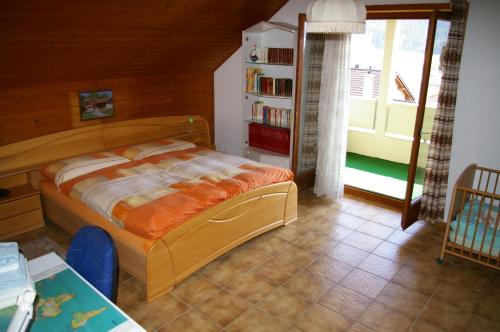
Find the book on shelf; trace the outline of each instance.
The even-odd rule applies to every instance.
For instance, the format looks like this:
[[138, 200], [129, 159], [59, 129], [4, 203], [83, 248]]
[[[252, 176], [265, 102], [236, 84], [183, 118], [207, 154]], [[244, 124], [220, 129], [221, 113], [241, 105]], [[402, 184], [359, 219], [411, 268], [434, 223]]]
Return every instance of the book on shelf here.
[[291, 115], [291, 109], [270, 107], [266, 105], [261, 101], [257, 101], [252, 104], [252, 114], [251, 121], [277, 127], [288, 128], [290, 127]]
[[293, 82], [291, 78], [276, 78], [265, 76], [260, 68], [247, 68], [246, 75], [246, 91], [250, 93], [254, 93], [266, 95], [275, 96], [291, 97], [293, 89]]
[[[293, 65], [293, 48], [280, 48], [258, 47], [255, 44], [250, 53], [250, 61], [257, 63], [272, 64], [289, 65]], [[253, 57], [257, 58], [254, 62]]]
[[257, 123], [249, 123], [248, 127], [249, 129], [249, 146], [283, 154], [285, 155], [289, 155], [290, 143], [290, 130], [287, 128], [281, 128], [268, 126]]

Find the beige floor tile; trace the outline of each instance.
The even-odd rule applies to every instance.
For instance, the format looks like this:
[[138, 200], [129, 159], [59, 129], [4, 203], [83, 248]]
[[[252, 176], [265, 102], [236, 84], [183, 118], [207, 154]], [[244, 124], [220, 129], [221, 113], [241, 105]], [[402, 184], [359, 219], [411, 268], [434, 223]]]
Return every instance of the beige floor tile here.
[[366, 206], [361, 207], [353, 206], [346, 209], [345, 212], [346, 213], [362, 218], [367, 219], [369, 219], [373, 217], [378, 213], [380, 212], [380, 209], [379, 209], [374, 206], [364, 205]]
[[442, 244], [437, 244], [433, 242], [429, 239], [427, 238], [425, 241], [426, 245], [420, 248], [419, 247], [419, 252], [420, 252], [427, 255], [432, 257], [434, 259], [440, 257], [442, 246]]
[[310, 271], [335, 283], [339, 282], [350, 272], [355, 268], [350, 265], [336, 259], [327, 256], [323, 256], [316, 261], [306, 269]]
[[214, 283], [221, 286], [226, 286], [241, 274], [247, 271], [248, 269], [234, 263], [224, 258], [216, 260], [210, 263], [199, 272], [205, 277]]
[[407, 315], [381, 303], [377, 302], [373, 302], [370, 305], [362, 315], [359, 320], [360, 323], [373, 329], [376, 331], [390, 331], [394, 332], [403, 331], [407, 331], [411, 326], [414, 320], [414, 319]]
[[196, 274], [189, 277], [176, 286], [172, 292], [172, 296], [173, 295], [184, 302], [192, 306], [194, 306], [199, 303], [217, 293], [220, 291], [220, 287], [200, 275]]
[[479, 316], [475, 315], [477, 316], [473, 316], [472, 320], [468, 327], [467, 331], [474, 332], [480, 331], [481, 332], [496, 332], [500, 331], [500, 322], [498, 321], [487, 319], [483, 317]]
[[340, 283], [341, 285], [371, 298], [374, 299], [384, 288], [387, 285], [388, 281], [382, 278], [361, 270], [355, 269], [346, 276]]
[[414, 270], [418, 272], [430, 274], [434, 273], [440, 275], [446, 272], [449, 266], [449, 263], [445, 262], [442, 264], [438, 264], [435, 257], [429, 256], [419, 252], [416, 252], [413, 256], [409, 258], [405, 265], [410, 267]]
[[349, 245], [343, 243], [339, 243], [330, 250], [327, 254], [328, 256], [339, 260], [350, 265], [355, 266], [368, 257], [369, 253], [365, 251]]
[[297, 241], [295, 244], [314, 253], [321, 254], [326, 253], [334, 247], [337, 242], [326, 235], [318, 232], [312, 231], [314, 232], [310, 232]]
[[423, 320], [419, 319], [414, 323], [414, 324], [410, 330], [410, 332], [444, 332], [446, 331], [442, 329]]
[[313, 232], [323, 235], [327, 235], [328, 236], [332, 239], [338, 241], [342, 240], [353, 232], [353, 230], [347, 227], [345, 227], [336, 223], [332, 221], [326, 221], [316, 228]]
[[355, 216], [351, 214], [345, 213], [341, 213], [343, 214], [339, 214], [336, 218], [330, 220], [337, 224], [354, 230], [358, 228], [366, 222], [367, 220]]
[[437, 285], [439, 281], [439, 275], [435, 274], [427, 274], [415, 271], [409, 267], [403, 267], [399, 273], [394, 277], [392, 281], [398, 284], [403, 286], [414, 290], [427, 295], [431, 295]]
[[308, 209], [306, 213], [301, 214], [299, 209], [298, 215], [298, 219], [296, 222], [300, 223], [302, 227], [309, 228], [307, 229], [312, 230], [316, 228], [329, 219], [329, 215], [327, 218], [323, 213], [316, 213], [316, 209]]
[[390, 211], [380, 211], [372, 217], [370, 218], [372, 222], [373, 221], [383, 225], [386, 226], [397, 229], [400, 229], [401, 223], [401, 214], [400, 212]]
[[383, 241], [381, 239], [355, 231], [345, 238], [342, 242], [366, 251], [372, 251], [380, 245]]
[[365, 223], [356, 230], [359, 232], [364, 233], [381, 239], [385, 239], [391, 234], [394, 232], [394, 229], [371, 221], [368, 221]]
[[279, 254], [276, 258], [290, 264], [296, 265], [301, 268], [303, 268], [313, 262], [318, 256], [318, 255], [296, 245], [292, 245], [288, 247], [283, 252]]
[[450, 332], [457, 331], [465, 331], [472, 318], [472, 313], [469, 313], [455, 307], [452, 303], [446, 302], [431, 298], [421, 314], [420, 318], [438, 327]]
[[286, 324], [282, 322], [278, 319], [272, 316], [265, 312], [255, 308], [251, 308], [244, 313], [224, 329], [229, 332], [282, 332], [289, 331]]
[[453, 264], [446, 272], [444, 279], [449, 282], [463, 287], [469, 288], [475, 291], [480, 292], [484, 290], [488, 286], [490, 278], [489, 274], [484, 274], [476, 270], [465, 267], [457, 264]]
[[373, 253], [379, 256], [389, 259], [398, 263], [402, 264], [406, 263], [411, 256], [415, 254], [415, 251], [404, 247], [399, 246], [391, 242], [385, 241], [374, 250]]
[[416, 317], [422, 310], [424, 306], [427, 302], [429, 300], [429, 296], [415, 291], [399, 285], [394, 283], [389, 283], [384, 289], [376, 298], [377, 301], [407, 314], [412, 317]]
[[220, 326], [205, 317], [196, 311], [191, 309], [163, 327], [158, 332], [177, 332], [181, 331], [186, 332], [215, 332], [220, 330]]
[[335, 284], [328, 280], [306, 270], [300, 272], [287, 281], [283, 286], [289, 290], [303, 297], [308, 300], [312, 301], [316, 301], [330, 290]]
[[421, 247], [426, 245], [425, 244], [420, 238], [416, 237], [409, 233], [399, 230], [397, 230], [391, 234], [386, 240], [395, 244], [411, 249], [417, 250], [421, 248]]
[[289, 224], [282, 227], [278, 227], [278, 228], [272, 231], [275, 235], [289, 242], [292, 242], [303, 236], [303, 235], [309, 231], [309, 230], [302, 226], [304, 224], [300, 224], [296, 222], [293, 222]]
[[129, 273], [119, 268], [117, 273], [118, 275], [118, 280], [117, 284], [120, 284], [129, 280], [133, 278]]
[[331, 290], [324, 296], [320, 299], [318, 303], [353, 320], [359, 319], [359, 317], [372, 301], [370, 298], [339, 285]]
[[356, 322], [349, 328], [348, 332], [368, 332], [373, 331], [373, 330], [360, 324]]
[[352, 325], [352, 321], [351, 321], [339, 314], [317, 305], [313, 305], [302, 317], [297, 320], [294, 324], [300, 331], [307, 332], [322, 332], [327, 331], [336, 332], [347, 331], [350, 327]]
[[255, 272], [262, 277], [275, 284], [279, 285], [285, 282], [289, 279], [299, 271], [301, 270], [301, 267], [293, 264], [290, 264], [277, 257], [273, 257], [267, 262], [258, 267]]
[[416, 222], [406, 229], [404, 231], [418, 237], [427, 237], [431, 235], [434, 231], [434, 229], [433, 225], [423, 221], [416, 221]]
[[265, 297], [276, 287], [269, 282], [264, 279], [253, 272], [249, 272], [242, 275], [233, 282], [226, 287], [232, 292], [252, 303], [257, 303]]
[[481, 294], [472, 290], [468, 288], [463, 287], [459, 285], [452, 284], [442, 279], [438, 284], [432, 296], [435, 299], [445, 302], [451, 303], [455, 306], [465, 311], [469, 312], [473, 312], [477, 305], [481, 297]]
[[358, 268], [366, 271], [386, 279], [390, 280], [400, 271], [403, 266], [391, 260], [383, 258], [377, 255], [371, 254], [362, 262], [358, 266]]
[[477, 314], [485, 318], [491, 319], [500, 322], [500, 291], [488, 290], [482, 294], [478, 304], [475, 310]]
[[228, 253], [227, 259], [231, 262], [241, 266], [247, 269], [252, 269], [263, 262], [269, 259], [271, 256], [270, 254], [262, 250], [253, 247], [248, 245], [244, 245], [236, 248], [232, 250]]
[[224, 290], [194, 307], [201, 313], [221, 326], [225, 326], [233, 321], [250, 307], [247, 303], [238, 297]]
[[134, 278], [122, 283], [117, 286], [117, 296], [116, 303], [119, 307], [123, 308], [131, 305], [137, 302], [144, 300], [146, 297], [146, 291], [145, 286], [141, 282]]
[[169, 294], [166, 294], [149, 303], [147, 303], [145, 296], [142, 301], [138, 301], [128, 306], [130, 312], [137, 320], [139, 324], [149, 330], [157, 329], [163, 326], [181, 314], [187, 311], [190, 308]]
[[249, 245], [255, 248], [262, 250], [270, 255], [274, 255], [279, 252], [286, 248], [289, 244], [291, 243], [281, 238], [276, 236], [271, 232], [262, 235], [252, 240]]
[[275, 289], [257, 305], [258, 308], [278, 318], [289, 325], [302, 314], [311, 304], [310, 302], [305, 300], [286, 289], [281, 287]]

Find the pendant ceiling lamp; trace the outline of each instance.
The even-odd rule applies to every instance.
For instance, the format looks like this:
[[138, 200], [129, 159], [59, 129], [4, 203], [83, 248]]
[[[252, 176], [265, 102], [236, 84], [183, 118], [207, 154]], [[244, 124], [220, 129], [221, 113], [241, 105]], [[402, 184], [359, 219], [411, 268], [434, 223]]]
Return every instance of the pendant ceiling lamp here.
[[366, 10], [364, 4], [357, 0], [314, 0], [309, 5], [307, 9], [307, 20], [306, 31], [309, 33], [323, 33], [327, 34], [346, 33], [364, 33], [365, 31]]

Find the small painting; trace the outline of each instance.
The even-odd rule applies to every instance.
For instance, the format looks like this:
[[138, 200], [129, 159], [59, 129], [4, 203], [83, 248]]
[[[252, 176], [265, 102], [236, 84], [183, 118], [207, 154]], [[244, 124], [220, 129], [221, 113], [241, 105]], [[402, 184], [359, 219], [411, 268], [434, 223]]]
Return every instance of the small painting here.
[[84, 92], [80, 92], [80, 116], [81, 120], [88, 120], [104, 118], [110, 117], [114, 116], [114, 107], [112, 94], [112, 90], [101, 90], [103, 91]]

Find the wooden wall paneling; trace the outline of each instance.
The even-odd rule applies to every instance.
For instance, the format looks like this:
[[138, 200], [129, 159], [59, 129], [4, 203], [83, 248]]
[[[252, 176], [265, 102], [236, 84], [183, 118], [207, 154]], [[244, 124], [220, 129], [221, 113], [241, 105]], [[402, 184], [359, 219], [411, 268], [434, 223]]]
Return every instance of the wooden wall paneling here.
[[[241, 31], [256, 22], [267, 19], [287, 1], [283, 0], [227, 1], [214, 3], [208, 0], [159, 0], [127, 1], [113, 0], [104, 2], [77, 0], [68, 1], [48, 0], [42, 2], [34, 0], [2, 0], [0, 6], [0, 145], [73, 128], [135, 118], [181, 114], [201, 115], [208, 120], [213, 138], [213, 72], [227, 56], [241, 44]], [[82, 122], [79, 120], [78, 91], [112, 89], [116, 115], [112, 118]]]
[[104, 2], [77, 0], [67, 1], [47, 0], [42, 2], [35, 0], [3, 0], [0, 4], [0, 43], [2, 47], [2, 57], [0, 61], [0, 84], [7, 85], [66, 81], [70, 78], [77, 81], [93, 80], [104, 74], [108, 77], [133, 77], [163, 73], [182, 73], [184, 65], [194, 65], [199, 71], [214, 70], [226, 56], [241, 43], [241, 30], [259, 21], [268, 19], [286, 0], [229, 1], [217, 2], [206, 0], [187, 1], [181, 0], [108, 1]]

